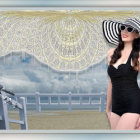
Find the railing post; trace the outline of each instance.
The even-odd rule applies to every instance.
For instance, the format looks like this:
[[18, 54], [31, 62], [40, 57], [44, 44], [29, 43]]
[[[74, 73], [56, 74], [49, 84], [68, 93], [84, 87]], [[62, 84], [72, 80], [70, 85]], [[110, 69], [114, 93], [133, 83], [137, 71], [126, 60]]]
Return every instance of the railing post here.
[[92, 99], [91, 101], [92, 97], [90, 94], [89, 99], [89, 103], [91, 106]]
[[105, 93], [101, 92], [100, 100], [101, 100], [100, 108], [100, 112], [104, 112], [104, 102], [105, 104], [104, 94]]
[[60, 105], [60, 95], [58, 95], [58, 105]]
[[80, 94], [80, 106], [82, 103], [82, 96]]
[[39, 94], [41, 93], [37, 92], [36, 93], [36, 110], [37, 112], [41, 112], [40, 99], [40, 95]]
[[5, 94], [1, 92], [0, 95], [1, 93], [0, 102], [0, 129], [10, 129], [8, 115], [7, 103], [5, 101], [4, 103], [3, 96], [5, 96]]
[[69, 92], [69, 100], [68, 111], [71, 112], [72, 112], [71, 101], [71, 92]]
[[52, 96], [48, 95], [48, 99], [49, 101], [48, 102], [50, 106], [51, 103], [51, 97]]
[[21, 99], [19, 101], [22, 105], [22, 109], [19, 109], [20, 120], [24, 121], [24, 124], [21, 124], [21, 129], [28, 129], [27, 117], [26, 106], [25, 98], [23, 97], [18, 98]]

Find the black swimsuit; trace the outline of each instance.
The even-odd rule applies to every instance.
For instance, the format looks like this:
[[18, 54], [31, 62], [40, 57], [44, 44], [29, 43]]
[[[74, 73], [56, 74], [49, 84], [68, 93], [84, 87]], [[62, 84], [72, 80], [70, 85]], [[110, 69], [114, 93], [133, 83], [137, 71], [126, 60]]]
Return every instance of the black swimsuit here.
[[132, 50], [126, 63], [127, 64], [121, 64], [116, 68], [112, 65], [108, 66], [107, 70], [108, 74], [110, 77], [112, 84], [112, 112], [113, 112], [121, 116], [122, 114], [127, 112], [136, 113], [140, 114], [140, 91], [139, 87], [137, 83], [137, 79], [138, 71], [134, 70], [132, 66], [131, 65], [131, 60]]

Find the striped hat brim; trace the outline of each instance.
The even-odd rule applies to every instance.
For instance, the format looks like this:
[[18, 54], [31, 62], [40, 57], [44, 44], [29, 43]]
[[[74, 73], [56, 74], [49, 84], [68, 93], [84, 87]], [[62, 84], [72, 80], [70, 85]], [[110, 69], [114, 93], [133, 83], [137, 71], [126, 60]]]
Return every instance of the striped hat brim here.
[[102, 25], [103, 33], [105, 37], [108, 42], [114, 44], [114, 45], [118, 45], [119, 41], [118, 42], [119, 28], [120, 24], [123, 24], [119, 22], [115, 22], [110, 20], [104, 20], [102, 23]]

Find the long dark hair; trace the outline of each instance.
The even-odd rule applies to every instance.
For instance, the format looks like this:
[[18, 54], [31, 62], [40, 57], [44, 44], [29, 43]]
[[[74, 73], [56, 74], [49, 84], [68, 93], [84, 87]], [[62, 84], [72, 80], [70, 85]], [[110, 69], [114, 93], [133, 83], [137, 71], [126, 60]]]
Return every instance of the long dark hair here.
[[[139, 62], [138, 60], [140, 47], [140, 37], [139, 37], [135, 39], [134, 38], [132, 45], [133, 49], [132, 54], [132, 63], [134, 64], [133, 69], [137, 70], [136, 67], [138, 66]], [[121, 31], [119, 28], [119, 33], [118, 38], [119, 42], [118, 46], [114, 51], [113, 55], [111, 56], [111, 60], [109, 65], [114, 64], [121, 56], [121, 50], [123, 50], [124, 46], [124, 41], [122, 41], [121, 35]]]

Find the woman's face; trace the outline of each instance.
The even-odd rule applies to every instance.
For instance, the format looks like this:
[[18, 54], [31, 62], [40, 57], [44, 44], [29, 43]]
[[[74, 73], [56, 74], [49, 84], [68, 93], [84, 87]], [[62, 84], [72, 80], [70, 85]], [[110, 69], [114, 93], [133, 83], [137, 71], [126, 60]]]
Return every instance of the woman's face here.
[[[131, 31], [133, 32], [129, 32], [126, 30], [122, 30], [121, 33], [122, 41], [127, 42], [132, 42], [135, 38], [140, 37], [140, 35], [135, 31], [137, 30]], [[125, 25], [125, 26], [130, 27], [129, 25]]]

